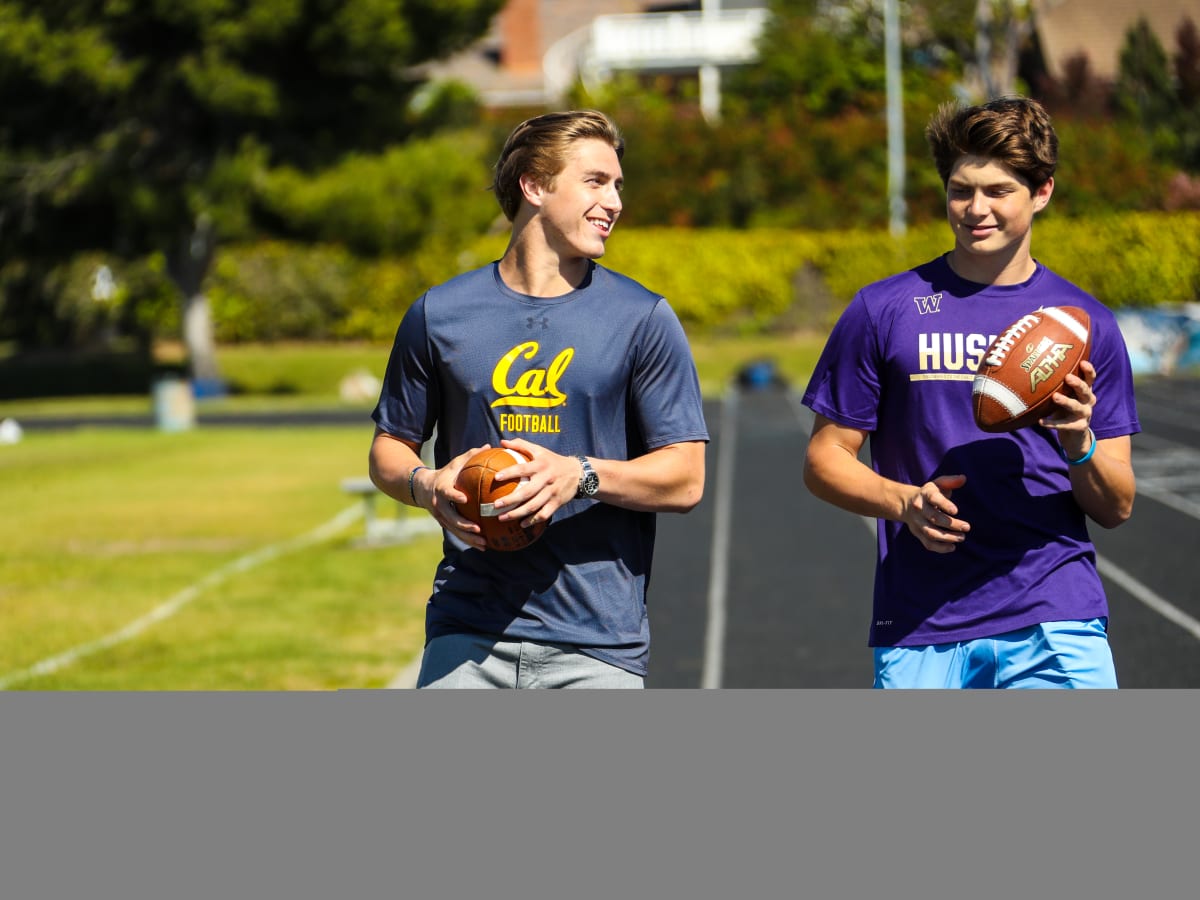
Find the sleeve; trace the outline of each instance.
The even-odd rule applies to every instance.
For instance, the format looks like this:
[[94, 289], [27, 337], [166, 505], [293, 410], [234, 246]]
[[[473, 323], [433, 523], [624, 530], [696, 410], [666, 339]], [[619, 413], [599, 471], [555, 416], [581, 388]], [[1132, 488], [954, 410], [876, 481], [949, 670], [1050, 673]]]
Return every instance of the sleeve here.
[[635, 412], [647, 449], [653, 449], [674, 443], [709, 439], [703, 412], [703, 406], [697, 371], [685, 333], [675, 313], [664, 299], [660, 298], [647, 318], [632, 372], [632, 394]]
[[427, 295], [422, 295], [405, 313], [398, 328], [383, 381], [379, 400], [371, 416], [381, 430], [396, 437], [421, 444], [425, 443], [432, 435], [440, 406], [438, 380], [427, 329], [426, 314]]
[[826, 342], [802, 399], [803, 403], [817, 413], [839, 424], [869, 432], [876, 430], [881, 396], [883, 361], [877, 337], [878, 331], [870, 316], [866, 301], [861, 290], [839, 318]]
[[1107, 307], [1102, 307], [1102, 313], [1092, 313], [1093, 346], [1088, 357], [1097, 371], [1093, 389], [1096, 399], [1091, 425], [1093, 432], [1098, 438], [1103, 439], [1138, 433], [1141, 429], [1137, 413], [1131, 363], [1127, 347], [1115, 316]]

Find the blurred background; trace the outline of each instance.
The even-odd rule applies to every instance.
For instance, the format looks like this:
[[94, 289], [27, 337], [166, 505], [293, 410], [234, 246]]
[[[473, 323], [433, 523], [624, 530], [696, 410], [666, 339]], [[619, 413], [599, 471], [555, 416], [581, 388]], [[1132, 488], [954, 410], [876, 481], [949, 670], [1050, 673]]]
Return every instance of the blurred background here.
[[[508, 231], [487, 185], [503, 137], [522, 119], [553, 108], [595, 106], [614, 116], [627, 136], [625, 210], [604, 262], [668, 296], [692, 338], [706, 393], [716, 395], [749, 360], [772, 359], [790, 381], [804, 379], [832, 323], [860, 285], [947, 250], [942, 189], [924, 147], [923, 126], [938, 104], [1020, 93], [1040, 98], [1056, 118], [1062, 157], [1053, 204], [1038, 220], [1037, 257], [1118, 310], [1139, 376], [1200, 369], [1200, 18], [1194, 0], [694, 0], [171, 0], [3, 0], [0, 4], [0, 484], [8, 511], [0, 527], [0, 687], [378, 687], [415, 653], [437, 538], [416, 536], [386, 553], [363, 553], [357, 523], [314, 534], [352, 500], [365, 517], [378, 513], [344, 479], [363, 476], [374, 402], [393, 333], [405, 309], [426, 287], [501, 255]], [[111, 637], [151, 613], [170, 624]]]
[[[1133, 215], [1200, 209], [1200, 35], [1194, 1], [922, 0], [637, 2], [630, 0], [395, 0], [130, 3], [40, 0], [0, 3], [0, 122], [0, 336], [4, 349], [0, 396], [148, 392], [156, 368], [181, 366], [200, 395], [261, 389], [221, 367], [221, 348], [284, 341], [389, 341], [404, 307], [428, 285], [498, 255], [505, 230], [487, 186], [501, 139], [516, 122], [549, 108], [594, 105], [614, 115], [628, 134], [626, 210], [610, 258], [672, 299], [689, 327], [750, 333], [827, 325], [857, 283], [893, 267], [893, 255], [919, 262], [946, 242], [940, 231], [914, 248], [888, 241], [941, 219], [943, 192], [924, 149], [923, 124], [939, 103], [1021, 92], [1048, 104], [1063, 138], [1060, 185], [1046, 219], [1086, 219], [1040, 251], [1115, 307], [1196, 299], [1195, 244], [1154, 246], [1160, 271], [1184, 270], [1153, 293], [1141, 279], [1097, 271], [1097, 264], [1125, 269], [1124, 254], [1096, 253], [1098, 241], [1127, 245]], [[683, 271], [680, 238], [697, 229], [739, 232], [716, 241], [722, 284]], [[889, 173], [889, 89], [900, 99], [902, 166]], [[886, 12], [896, 10], [899, 83], [889, 84]], [[868, 231], [873, 253], [838, 240], [846, 230]], [[897, 220], [892, 202], [899, 182], [904, 214]]]

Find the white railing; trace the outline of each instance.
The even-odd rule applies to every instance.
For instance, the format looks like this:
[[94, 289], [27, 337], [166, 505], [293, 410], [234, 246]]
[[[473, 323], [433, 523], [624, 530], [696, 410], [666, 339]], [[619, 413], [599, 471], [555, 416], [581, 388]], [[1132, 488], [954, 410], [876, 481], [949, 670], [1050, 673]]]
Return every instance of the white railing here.
[[767, 15], [765, 8], [708, 12], [703, 11], [634, 15], [610, 15], [598, 17], [592, 25], [591, 64], [600, 69], [634, 68], [645, 69], [737, 64], [753, 60], [757, 54], [755, 44]]
[[587, 84], [601, 81], [614, 71], [624, 69], [647, 71], [683, 69], [741, 64], [754, 60], [757, 54], [756, 43], [768, 16], [765, 8], [599, 16], [590, 25], [563, 38], [549, 49], [544, 58], [545, 89], [549, 98], [561, 97], [576, 77], [581, 76]]

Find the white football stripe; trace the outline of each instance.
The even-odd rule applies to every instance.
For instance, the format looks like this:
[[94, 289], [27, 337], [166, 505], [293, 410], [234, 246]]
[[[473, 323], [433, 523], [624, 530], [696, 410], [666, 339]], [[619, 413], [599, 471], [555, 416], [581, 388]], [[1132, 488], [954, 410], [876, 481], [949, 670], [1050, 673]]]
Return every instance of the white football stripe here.
[[503, 450], [513, 458], [514, 464], [522, 463], [528, 461], [526, 457], [516, 451], [509, 448], [498, 448]]
[[972, 393], [989, 397], [1004, 407], [1009, 414], [1014, 417], [1024, 413], [1028, 408], [1016, 393], [1002, 383], [985, 375], [977, 375], [973, 383]]
[[1081, 342], [1086, 342], [1088, 338], [1088, 331], [1086, 327], [1074, 317], [1061, 308], [1055, 307], [1047, 307], [1042, 310], [1043, 313], [1050, 316], [1073, 333]]

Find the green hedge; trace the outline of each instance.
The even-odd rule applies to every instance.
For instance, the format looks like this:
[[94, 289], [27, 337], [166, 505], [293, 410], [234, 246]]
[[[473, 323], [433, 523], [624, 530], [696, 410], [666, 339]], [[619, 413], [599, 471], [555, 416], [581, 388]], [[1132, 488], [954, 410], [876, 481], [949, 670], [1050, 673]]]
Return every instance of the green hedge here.
[[[912, 228], [901, 238], [880, 230], [825, 232], [778, 230], [617, 229], [603, 262], [667, 297], [689, 331], [757, 335], [782, 330], [827, 329], [860, 286], [923, 262], [949, 249], [952, 236], [944, 222]], [[401, 259], [363, 260], [337, 248], [266, 243], [227, 249], [208, 284], [220, 340], [227, 342], [311, 338], [390, 340], [406, 307], [429, 286], [502, 255], [507, 237], [501, 234], [478, 239], [465, 247], [431, 248]], [[1114, 308], [1179, 303], [1200, 300], [1200, 212], [1134, 213], [1076, 220], [1047, 214], [1035, 224], [1034, 249], [1037, 258]]]
[[46, 397], [131, 394], [148, 394], [155, 377], [165, 373], [161, 367], [156, 367], [148, 351], [140, 349], [119, 349], [108, 350], [33, 351], [0, 357], [0, 401]]
[[[828, 327], [861, 286], [926, 261], [950, 249], [952, 236], [946, 223], [916, 227], [897, 239], [885, 231], [852, 230], [839, 232], [639, 230], [615, 234], [604, 262], [667, 296], [687, 326], [700, 329], [737, 330], [754, 333], [784, 326]], [[1078, 220], [1048, 215], [1035, 225], [1033, 250], [1038, 259], [1114, 308], [1178, 303], [1200, 300], [1200, 213], [1136, 213]]]
[[1145, 307], [1200, 300], [1200, 212], [1117, 214], [1080, 220], [1050, 218], [1035, 227], [1034, 250], [1039, 259], [1062, 275], [1092, 293], [1111, 307]]

